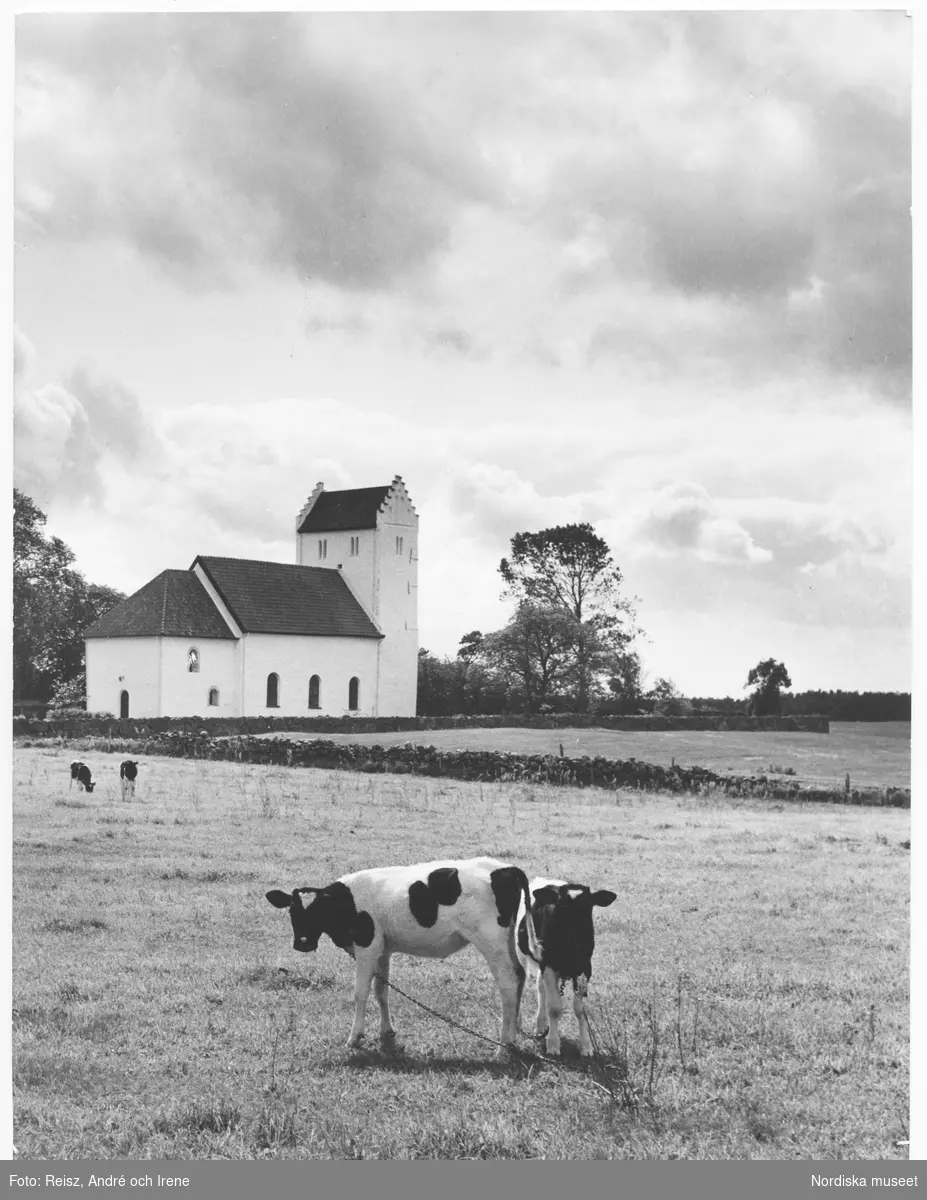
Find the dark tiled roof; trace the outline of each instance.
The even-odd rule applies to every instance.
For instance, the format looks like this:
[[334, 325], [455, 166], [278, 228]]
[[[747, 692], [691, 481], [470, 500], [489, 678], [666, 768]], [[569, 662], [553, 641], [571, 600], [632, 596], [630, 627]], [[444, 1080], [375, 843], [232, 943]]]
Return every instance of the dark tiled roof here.
[[321, 636], [382, 637], [338, 571], [333, 569], [200, 555], [194, 562], [201, 565], [239, 626], [244, 632]]
[[322, 492], [315, 504], [298, 529], [297, 533], [323, 532], [362, 529], [372, 529], [376, 527], [377, 512], [391, 490], [391, 484], [386, 486]]
[[101, 638], [144, 636], [166, 636], [233, 639], [234, 636], [199, 580], [192, 572], [183, 570], [165, 570], [154, 579], [102, 616], [84, 632], [84, 637]]

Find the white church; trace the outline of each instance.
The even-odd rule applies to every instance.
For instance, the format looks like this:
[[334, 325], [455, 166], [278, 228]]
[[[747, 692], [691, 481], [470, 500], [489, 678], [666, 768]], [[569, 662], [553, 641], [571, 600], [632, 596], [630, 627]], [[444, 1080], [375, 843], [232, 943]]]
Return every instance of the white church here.
[[418, 516], [398, 474], [389, 485], [327, 492], [320, 482], [297, 517], [295, 564], [198, 555], [188, 570], [167, 569], [85, 630], [88, 712], [109, 711], [122, 717], [197, 716], [413, 716], [416, 711]]

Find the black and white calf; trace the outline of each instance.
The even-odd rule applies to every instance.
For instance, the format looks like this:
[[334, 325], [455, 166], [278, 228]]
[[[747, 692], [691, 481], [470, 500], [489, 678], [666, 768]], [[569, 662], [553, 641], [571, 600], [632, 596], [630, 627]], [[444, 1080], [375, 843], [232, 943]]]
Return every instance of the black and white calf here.
[[[572, 980], [574, 1013], [578, 1022], [580, 1054], [589, 1057], [593, 1051], [585, 1005], [594, 948], [593, 907], [608, 907], [618, 898], [614, 892], [607, 890], [592, 892], [588, 886], [557, 880], [537, 878], [530, 883], [530, 906], [527, 911], [523, 900], [519, 907], [517, 945], [518, 956], [529, 977], [536, 977], [538, 1005], [535, 1029], [537, 1037], [547, 1033], [546, 1048], [548, 1055], [560, 1055], [559, 1023], [564, 1010], [563, 990], [567, 981]], [[540, 944], [538, 952], [531, 947], [530, 924], [534, 927], [535, 941]]]
[[120, 778], [122, 798], [124, 800], [134, 798], [135, 788], [135, 784], [138, 772], [138, 761], [126, 760], [120, 764]]
[[90, 769], [82, 761], [74, 760], [70, 765], [70, 774], [69, 791], [74, 781], [77, 781], [79, 788], [83, 788], [86, 792], [92, 792], [96, 784], [92, 781]]
[[[413, 866], [376, 868], [348, 874], [326, 887], [300, 887], [290, 893], [272, 889], [265, 896], [274, 907], [290, 909], [296, 951], [315, 951], [323, 933], [355, 959], [355, 1015], [347, 1046], [356, 1046], [363, 1038], [368, 997], [372, 981], [380, 1013], [380, 1039], [394, 1036], [388, 1001], [389, 959], [394, 952], [429, 958], [445, 958], [471, 944], [484, 956], [500, 990], [502, 1009], [500, 1056], [515, 1042], [525, 972], [519, 963], [515, 945], [516, 913], [528, 895], [528, 877], [518, 868], [488, 857], [460, 861], [442, 860]], [[525, 943], [538, 955], [541, 951], [530, 918], [525, 924]]]

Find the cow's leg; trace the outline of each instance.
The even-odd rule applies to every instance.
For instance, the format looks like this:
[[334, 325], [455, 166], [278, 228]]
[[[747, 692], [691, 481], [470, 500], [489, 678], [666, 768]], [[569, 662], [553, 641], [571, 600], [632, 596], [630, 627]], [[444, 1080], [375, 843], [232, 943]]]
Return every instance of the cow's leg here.
[[396, 1034], [391, 1021], [389, 1005], [389, 983], [390, 955], [384, 952], [377, 961], [375, 969], [376, 973], [374, 977], [374, 992], [379, 1007], [380, 1015], [379, 1034], [381, 1041], [393, 1038]]
[[505, 1059], [516, 1041], [518, 1016], [522, 991], [524, 986], [525, 972], [508, 945], [501, 945], [496, 939], [472, 938], [472, 943], [485, 957], [499, 988], [502, 1010], [502, 1016], [499, 1040], [501, 1044], [496, 1056]]
[[549, 1022], [547, 1014], [546, 986], [544, 976], [544, 972], [539, 970], [537, 974], [536, 984], [537, 996], [537, 1009], [535, 1025], [535, 1036], [540, 1037], [547, 1033]]
[[514, 1022], [514, 1034], [516, 1038], [520, 1028], [521, 1018], [521, 1009], [526, 979], [526, 969], [522, 964], [516, 951], [515, 936], [515, 930], [514, 925], [510, 932], [508, 947], [510, 961], [518, 982]]
[[356, 954], [356, 968], [354, 994], [355, 1000], [355, 1015], [350, 1035], [347, 1043], [347, 1047], [357, 1047], [364, 1035], [366, 1006], [378, 959], [376, 955], [362, 954]]
[[581, 1056], [588, 1057], [593, 1054], [593, 1049], [588, 1019], [585, 1006], [585, 1000], [588, 989], [588, 978], [583, 975], [574, 980], [573, 1007], [579, 1029], [579, 1046]]
[[534, 983], [537, 973], [536, 965], [529, 959], [526, 960], [518, 959], [516, 963], [526, 971], [526, 977], [522, 984], [522, 1002], [519, 1003], [519, 1009], [517, 1021], [517, 1027], [520, 1031], [522, 1027], [522, 1021], [524, 989], [529, 980]]
[[560, 1042], [559, 1024], [564, 1008], [563, 1000], [560, 991], [559, 980], [556, 973], [548, 966], [544, 971], [547, 1004], [548, 1028], [546, 1044], [547, 1053], [553, 1056], [559, 1056], [561, 1047]]
[[127, 781], [125, 777], [121, 777], [120, 783], [121, 787], [121, 798], [124, 803], [126, 799], [127, 787]]

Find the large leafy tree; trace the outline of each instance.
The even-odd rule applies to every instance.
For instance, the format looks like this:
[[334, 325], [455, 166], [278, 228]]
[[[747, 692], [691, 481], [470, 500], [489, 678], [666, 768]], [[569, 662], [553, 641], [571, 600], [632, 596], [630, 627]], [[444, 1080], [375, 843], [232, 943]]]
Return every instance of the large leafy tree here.
[[62, 539], [45, 535], [46, 516], [29, 497], [14, 488], [13, 503], [13, 676], [14, 695], [16, 699], [47, 701], [63, 685], [79, 680], [84, 670], [83, 630], [102, 614], [124, 598], [124, 594], [112, 588], [87, 583], [82, 574], [73, 567], [75, 556]]
[[498, 674], [513, 691], [521, 692], [528, 711], [535, 711], [568, 683], [573, 671], [573, 653], [577, 638], [576, 620], [562, 608], [522, 601], [510, 621], [503, 629], [485, 636], [480, 642], [480, 655], [490, 670]]
[[630, 646], [638, 632], [634, 603], [622, 594], [623, 576], [606, 543], [587, 522], [555, 527], [535, 533], [517, 533], [511, 540], [511, 555], [500, 562], [499, 570], [505, 585], [504, 596], [549, 612], [557, 611], [570, 619], [573, 638], [571, 668], [577, 709], [585, 711], [593, 694], [609, 685], [614, 692], [617, 681], [634, 677], [634, 672], [628, 670]]
[[783, 688], [791, 688], [792, 684], [785, 665], [772, 658], [762, 661], [750, 669], [745, 687], [754, 689], [748, 701], [748, 712], [757, 716], [781, 714], [782, 702], [781, 692]]

